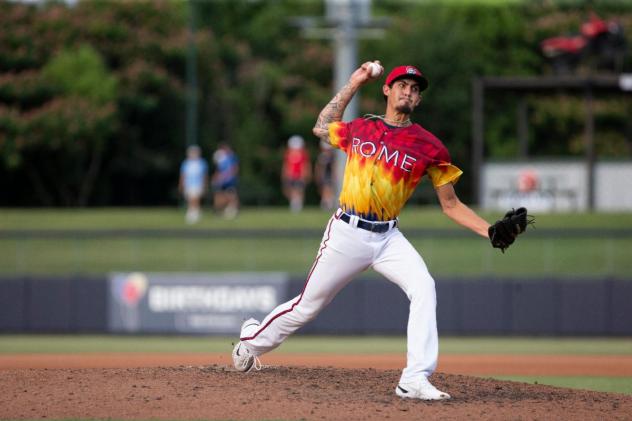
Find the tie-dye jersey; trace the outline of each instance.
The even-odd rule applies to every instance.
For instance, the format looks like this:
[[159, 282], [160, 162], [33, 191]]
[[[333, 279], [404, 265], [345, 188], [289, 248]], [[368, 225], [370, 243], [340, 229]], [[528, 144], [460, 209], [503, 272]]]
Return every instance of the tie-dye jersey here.
[[368, 220], [383, 221], [395, 219], [423, 176], [427, 173], [435, 187], [450, 183], [455, 183], [463, 172], [451, 163], [449, 152], [439, 139], [416, 123], [407, 127], [393, 127], [386, 124], [379, 118], [371, 116], [357, 119], [350, 122], [336, 122], [329, 125], [329, 133], [331, 145], [348, 153], [343, 184], [339, 199], [342, 210]]

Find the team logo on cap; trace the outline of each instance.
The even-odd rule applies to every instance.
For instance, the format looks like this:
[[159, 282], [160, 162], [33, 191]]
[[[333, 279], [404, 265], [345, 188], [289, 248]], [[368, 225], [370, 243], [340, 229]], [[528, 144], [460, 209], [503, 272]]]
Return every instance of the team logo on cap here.
[[414, 67], [410, 66], [409, 65], [406, 69], [406, 73], [409, 74], [414, 74], [416, 75], [418, 73], [416, 69]]

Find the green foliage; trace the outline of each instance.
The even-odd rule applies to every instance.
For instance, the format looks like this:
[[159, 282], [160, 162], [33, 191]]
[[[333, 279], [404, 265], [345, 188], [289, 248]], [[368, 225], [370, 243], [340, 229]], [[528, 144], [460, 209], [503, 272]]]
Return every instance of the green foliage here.
[[20, 78], [14, 78], [24, 86], [32, 87], [21, 99], [17, 90], [9, 88], [10, 82], [5, 84], [4, 96], [16, 99], [13, 106], [0, 113], [0, 125], [3, 135], [2, 153], [7, 167], [23, 169], [29, 176], [33, 186], [41, 201], [48, 204], [83, 205], [87, 203], [99, 174], [105, 143], [116, 127], [116, 110], [112, 101], [116, 98], [117, 80], [108, 73], [99, 54], [89, 46], [83, 46], [76, 50], [64, 50], [50, 60], [39, 73], [27, 72]]
[[73, 96], [86, 99], [97, 104], [104, 104], [115, 99], [117, 94], [117, 81], [115, 77], [109, 74], [100, 55], [89, 45], [81, 45], [78, 50], [63, 50], [50, 61], [42, 70], [42, 75], [47, 83], [58, 93], [65, 96]]
[[[169, 2], [124, 2], [92, 1], [78, 3], [71, 7], [63, 3], [46, 3], [38, 6], [19, 3], [1, 4], [0, 23], [4, 24], [0, 45], [0, 154], [5, 164], [0, 183], [7, 192], [6, 203], [23, 203], [72, 206], [99, 203], [118, 203], [117, 195], [121, 187], [130, 188], [135, 196], [138, 173], [145, 177], [173, 177], [181, 149], [178, 137], [181, 131], [177, 124], [183, 88], [181, 78], [185, 54], [185, 15], [182, 5]], [[152, 192], [151, 188], [143, 187], [143, 191]], [[160, 194], [165, 197], [163, 185]]]
[[[329, 50], [321, 45], [314, 45], [301, 37], [297, 28], [291, 26], [289, 16], [321, 12], [312, 10], [315, 3], [278, 2], [194, 2], [198, 25], [206, 27], [214, 34], [218, 43], [218, 60], [214, 74], [217, 80], [209, 94], [213, 105], [202, 112], [209, 116], [204, 122], [202, 144], [212, 150], [219, 141], [229, 141], [240, 158], [240, 194], [242, 202], [256, 204], [281, 203], [280, 176], [282, 152], [288, 138], [295, 133], [305, 136], [314, 158], [318, 144], [310, 133], [321, 106], [329, 100], [331, 93], [327, 85], [331, 77]], [[314, 93], [320, 97], [314, 100]]]
[[[471, 81], [474, 76], [493, 75], [523, 75], [533, 73], [541, 61], [525, 36], [528, 22], [525, 18], [525, 6], [519, 3], [491, 2], [447, 2], [426, 2], [420, 5], [395, 2], [384, 13], [393, 18], [392, 26], [398, 30], [389, 32], [384, 42], [377, 45], [367, 45], [362, 58], [384, 57], [383, 62], [389, 67], [404, 63], [417, 64], [429, 78], [430, 86], [423, 96], [423, 101], [417, 112], [417, 120], [443, 140], [450, 150], [454, 162], [468, 173], [471, 153]], [[513, 114], [500, 113], [488, 123], [487, 139], [490, 144], [509, 144], [512, 139], [493, 135], [498, 126], [505, 127], [513, 124]], [[468, 188], [467, 183], [461, 183], [460, 189]]]
[[[195, 53], [197, 140], [208, 159], [219, 142], [229, 141], [240, 157], [242, 201], [247, 204], [283, 204], [279, 176], [284, 142], [294, 133], [305, 136], [314, 159], [319, 145], [310, 132], [319, 112], [332, 96], [334, 54], [331, 40], [306, 38], [291, 18], [298, 16], [323, 16], [323, 2], [290, 0], [264, 1], [80, 1], [71, 6], [63, 2], [25, 3], [0, 1], [0, 171], [1, 205], [172, 205], [178, 202], [177, 177], [186, 142], [188, 80], [187, 56]], [[468, 175], [471, 156], [471, 81], [474, 76], [551, 74], [551, 70], [538, 50], [543, 38], [578, 31], [591, 6], [603, 18], [618, 17], [631, 37], [632, 9], [629, 2], [467, 1], [374, 1], [372, 15], [391, 19], [384, 38], [358, 40], [359, 62], [380, 58], [387, 68], [404, 63], [418, 64], [429, 77], [431, 85], [415, 118], [446, 143], [454, 160]], [[529, 114], [529, 152], [534, 156], [583, 155], [583, 102], [578, 97], [532, 95], [527, 99]], [[632, 152], [631, 98], [597, 97], [595, 103], [598, 157], [629, 157]], [[486, 154], [491, 158], [512, 158], [517, 154], [516, 96], [490, 94], [486, 104]], [[382, 113], [384, 105], [378, 83], [364, 87], [360, 94], [360, 113]], [[425, 203], [434, 195], [431, 189], [420, 188], [412, 202]], [[51, 150], [63, 164], [45, 171]], [[468, 183], [460, 184], [460, 193], [466, 201]], [[589, 62], [579, 69], [583, 75], [593, 71]], [[318, 202], [312, 189], [307, 203]], [[629, 56], [624, 68], [632, 68]], [[63, 107], [81, 107], [70, 112]]]

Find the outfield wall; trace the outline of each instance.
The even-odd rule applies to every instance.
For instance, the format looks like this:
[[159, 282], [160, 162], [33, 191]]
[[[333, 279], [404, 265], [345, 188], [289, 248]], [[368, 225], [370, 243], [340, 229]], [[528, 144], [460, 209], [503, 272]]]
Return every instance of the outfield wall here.
[[[442, 334], [467, 335], [560, 335], [617, 336], [632, 335], [632, 280], [614, 279], [588, 279], [584, 280], [548, 279], [437, 279], [438, 306], [437, 310], [439, 329]], [[26, 277], [0, 279], [0, 332], [54, 333], [180, 333], [167, 324], [164, 328], [154, 326], [149, 330], [123, 331], [111, 325], [111, 281], [106, 278], [60, 277], [43, 279]], [[400, 289], [384, 279], [357, 279], [344, 289], [318, 317], [301, 330], [306, 334], [405, 334], [408, 314], [408, 300]], [[285, 285], [285, 294], [278, 297], [281, 303], [301, 293], [304, 280], [289, 279]], [[209, 330], [196, 332], [200, 334], [226, 334]], [[240, 314], [245, 318], [250, 314]]]

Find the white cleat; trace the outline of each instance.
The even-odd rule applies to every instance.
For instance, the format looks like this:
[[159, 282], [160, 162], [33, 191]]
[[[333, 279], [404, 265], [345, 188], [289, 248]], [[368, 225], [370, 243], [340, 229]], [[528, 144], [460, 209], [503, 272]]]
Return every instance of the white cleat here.
[[398, 397], [425, 400], [444, 400], [452, 398], [449, 394], [441, 391], [436, 388], [424, 377], [419, 383], [413, 384], [399, 384], [396, 388], [396, 393]]
[[[235, 346], [232, 353], [233, 362], [235, 369], [242, 372], [249, 372], [253, 367], [257, 370], [261, 370], [261, 364], [258, 359], [243, 342], [239, 341]], [[248, 333], [252, 333], [261, 323], [254, 319], [249, 319], [244, 322], [241, 328], [240, 337], [245, 337]]]
[[254, 367], [259, 370], [260, 368], [257, 357], [253, 355], [249, 349], [240, 341], [235, 346], [232, 353], [233, 363], [236, 370], [243, 372], [248, 372]]

